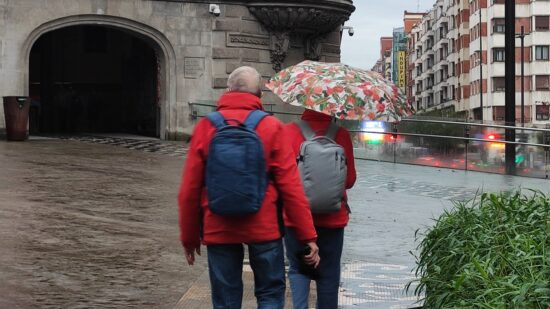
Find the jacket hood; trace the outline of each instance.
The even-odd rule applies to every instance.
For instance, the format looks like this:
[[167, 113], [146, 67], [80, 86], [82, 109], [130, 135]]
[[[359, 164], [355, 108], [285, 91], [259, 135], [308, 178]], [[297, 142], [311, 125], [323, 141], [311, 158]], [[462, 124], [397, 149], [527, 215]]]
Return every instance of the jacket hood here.
[[332, 120], [332, 116], [312, 110], [306, 109], [303, 113], [301, 117], [302, 120], [309, 121], [326, 121], [330, 122]]
[[263, 110], [261, 99], [254, 95], [249, 93], [239, 92], [227, 92], [220, 97], [218, 104], [217, 110], [233, 110], [237, 109], [252, 110], [256, 110], [258, 109]]

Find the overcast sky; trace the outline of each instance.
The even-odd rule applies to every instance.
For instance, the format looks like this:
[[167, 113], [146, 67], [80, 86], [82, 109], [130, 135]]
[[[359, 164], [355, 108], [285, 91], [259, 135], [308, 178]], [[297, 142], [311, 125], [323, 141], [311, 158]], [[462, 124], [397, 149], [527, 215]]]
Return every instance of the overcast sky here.
[[355, 33], [353, 37], [349, 37], [345, 31], [342, 44], [342, 62], [359, 68], [370, 69], [375, 63], [379, 56], [380, 47], [379, 40], [380, 36], [391, 36], [393, 28], [403, 26], [403, 14], [405, 10], [416, 12], [420, 6], [420, 12], [424, 12], [432, 7], [436, 0], [353, 0], [357, 10], [355, 11], [346, 25], [354, 27]]

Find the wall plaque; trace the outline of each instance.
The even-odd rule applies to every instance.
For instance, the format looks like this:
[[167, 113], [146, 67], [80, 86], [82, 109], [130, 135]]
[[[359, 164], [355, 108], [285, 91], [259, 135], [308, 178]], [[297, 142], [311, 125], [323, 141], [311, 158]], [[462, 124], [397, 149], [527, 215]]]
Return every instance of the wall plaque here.
[[270, 39], [268, 36], [248, 34], [234, 33], [227, 33], [227, 47], [242, 47], [258, 49], [269, 50], [270, 46]]
[[205, 59], [200, 57], [187, 57], [185, 58], [184, 59], [184, 74], [185, 78], [189, 78], [194, 79], [201, 77], [204, 73], [205, 69]]

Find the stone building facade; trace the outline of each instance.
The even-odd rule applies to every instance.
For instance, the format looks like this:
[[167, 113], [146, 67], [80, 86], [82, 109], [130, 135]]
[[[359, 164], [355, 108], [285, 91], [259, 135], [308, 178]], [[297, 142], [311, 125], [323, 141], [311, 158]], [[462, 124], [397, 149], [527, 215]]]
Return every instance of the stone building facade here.
[[[57, 133], [69, 133], [81, 131], [120, 131], [135, 133], [145, 130], [151, 135], [166, 139], [178, 139], [190, 132], [192, 125], [189, 116], [189, 103], [201, 100], [215, 100], [225, 88], [228, 73], [240, 65], [254, 65], [266, 79], [277, 70], [305, 59], [338, 62], [340, 58], [341, 27], [355, 9], [351, 0], [288, 1], [236, 0], [217, 1], [101, 0], [0, 0], [0, 96], [31, 96], [37, 111], [31, 124], [36, 132]], [[0, 105], [0, 130], [5, 127], [3, 110]], [[111, 119], [105, 127], [100, 126], [107, 114]]]

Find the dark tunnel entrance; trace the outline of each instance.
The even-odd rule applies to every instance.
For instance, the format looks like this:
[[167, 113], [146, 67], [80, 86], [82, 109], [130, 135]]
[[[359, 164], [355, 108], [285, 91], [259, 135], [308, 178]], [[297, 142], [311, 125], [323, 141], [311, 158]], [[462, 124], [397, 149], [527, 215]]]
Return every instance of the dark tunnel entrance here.
[[38, 39], [31, 50], [30, 59], [30, 86], [29, 93], [32, 99], [30, 117], [30, 134], [121, 133], [160, 137], [159, 76], [159, 61], [152, 44], [126, 31], [103, 26], [73, 26], [46, 33]]

